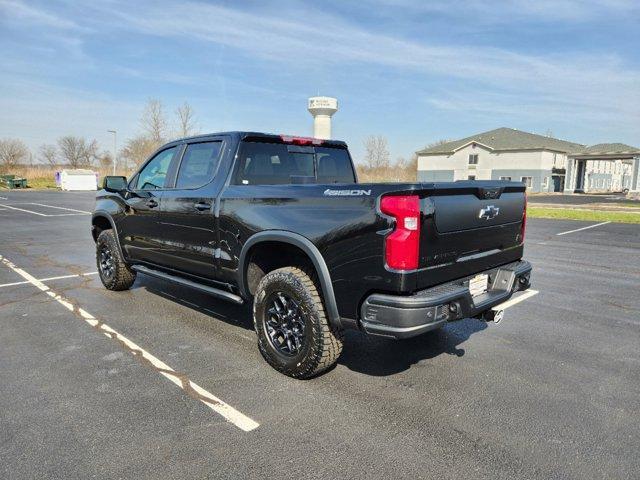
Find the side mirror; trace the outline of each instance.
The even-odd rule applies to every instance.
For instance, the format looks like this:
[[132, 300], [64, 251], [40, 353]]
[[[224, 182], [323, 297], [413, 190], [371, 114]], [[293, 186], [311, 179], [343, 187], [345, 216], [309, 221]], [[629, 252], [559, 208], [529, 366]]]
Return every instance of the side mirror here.
[[109, 192], [118, 193], [127, 190], [128, 184], [127, 186], [127, 181], [126, 177], [122, 176], [105, 176], [103, 180], [103, 189]]

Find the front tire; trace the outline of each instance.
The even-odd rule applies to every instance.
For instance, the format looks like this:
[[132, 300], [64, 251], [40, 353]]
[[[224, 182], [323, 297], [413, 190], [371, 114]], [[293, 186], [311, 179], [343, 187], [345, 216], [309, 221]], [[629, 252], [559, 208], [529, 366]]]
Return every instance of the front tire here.
[[117, 291], [127, 290], [132, 286], [136, 278], [136, 273], [128, 268], [123, 258], [116, 238], [113, 230], [105, 230], [100, 233], [96, 242], [96, 262], [100, 278], [103, 284], [107, 289]]
[[342, 332], [328, 322], [320, 293], [311, 275], [298, 267], [285, 267], [270, 272], [262, 278], [256, 290], [253, 307], [254, 326], [257, 334], [259, 350], [267, 362], [278, 371], [293, 378], [306, 379], [317, 375], [332, 367], [336, 362], [343, 348]]

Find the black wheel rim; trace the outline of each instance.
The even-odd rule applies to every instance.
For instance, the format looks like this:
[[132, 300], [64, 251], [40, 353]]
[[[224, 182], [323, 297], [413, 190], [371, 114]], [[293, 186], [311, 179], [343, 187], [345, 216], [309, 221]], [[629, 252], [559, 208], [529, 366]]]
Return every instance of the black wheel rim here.
[[98, 262], [100, 271], [102, 276], [107, 279], [111, 279], [113, 277], [115, 270], [115, 264], [113, 256], [111, 251], [109, 247], [105, 245], [102, 245], [99, 250], [99, 255]]
[[284, 292], [276, 292], [270, 296], [266, 303], [267, 307], [264, 323], [264, 327], [269, 341], [272, 347], [279, 353], [288, 357], [292, 357], [299, 353], [304, 346], [305, 336], [305, 319], [302, 311], [297, 302]]

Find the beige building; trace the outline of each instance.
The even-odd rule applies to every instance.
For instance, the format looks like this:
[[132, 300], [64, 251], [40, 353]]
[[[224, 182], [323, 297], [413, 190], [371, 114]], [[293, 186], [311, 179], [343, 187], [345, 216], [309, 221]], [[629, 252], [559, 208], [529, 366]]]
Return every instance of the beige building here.
[[600, 144], [592, 147], [509, 128], [500, 128], [418, 151], [418, 181], [494, 180], [507, 180], [524, 182], [532, 192], [617, 191], [638, 189], [638, 165], [640, 158], [640, 149], [620, 144]]
[[638, 167], [640, 156], [640, 149], [616, 142], [615, 144], [597, 144], [569, 154], [567, 162], [567, 180], [565, 186], [565, 191], [602, 192], [638, 191], [640, 187], [640, 181]]

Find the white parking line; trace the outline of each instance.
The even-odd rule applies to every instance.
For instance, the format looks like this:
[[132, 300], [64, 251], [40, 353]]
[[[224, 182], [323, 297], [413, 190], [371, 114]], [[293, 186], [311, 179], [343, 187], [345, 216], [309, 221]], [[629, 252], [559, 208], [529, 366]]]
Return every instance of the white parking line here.
[[46, 217], [50, 215], [48, 215], [41, 213], [16, 207], [11, 206], [4, 204], [2, 204], [2, 207], [20, 211], [34, 214], [40, 216]]
[[30, 203], [30, 205], [42, 206], [45, 207], [63, 210], [75, 212], [85, 214], [91, 214], [91, 212], [87, 211], [80, 210], [64, 207], [55, 206], [51, 205], [36, 203]]
[[60, 207], [35, 203], [23, 203], [20, 205], [30, 205], [43, 206], [49, 208], [71, 211], [76, 213], [47, 214], [38, 212], [5, 204], [0, 204], [1, 207], [7, 208], [24, 212], [44, 217], [52, 217], [71, 216], [86, 215], [92, 213], [86, 211], [71, 209]]
[[492, 310], [496, 311], [500, 310], [504, 310], [517, 304], [521, 302], [538, 294], [540, 291], [532, 290], [528, 290], [520, 296], [511, 299], [493, 307], [492, 306]]
[[[98, 272], [86, 272], [88, 273], [66, 275], [39, 279], [37, 280], [42, 281], [40, 282], [72, 278], [94, 275], [98, 274]], [[19, 282], [15, 282], [3, 284], [0, 284], [0, 288], [21, 285], [32, 283], [28, 281], [21, 281]]]
[[573, 230], [558, 233], [555, 235], [559, 236], [568, 234], [589, 229], [603, 225], [605, 225], [611, 223], [611, 221], [607, 221], [588, 226]]
[[183, 374], [177, 372], [169, 366], [118, 332], [102, 322], [83, 309], [75, 305], [69, 300], [53, 291], [41, 281], [19, 268], [6, 258], [0, 255], [0, 261], [6, 266], [21, 276], [27, 281], [48, 295], [69, 310], [80, 317], [87, 323], [108, 337], [114, 340], [141, 361], [150, 365], [158, 372], [191, 396], [197, 399], [222, 416], [229, 422], [245, 432], [252, 431], [260, 426], [257, 422], [245, 415], [193, 382]]

